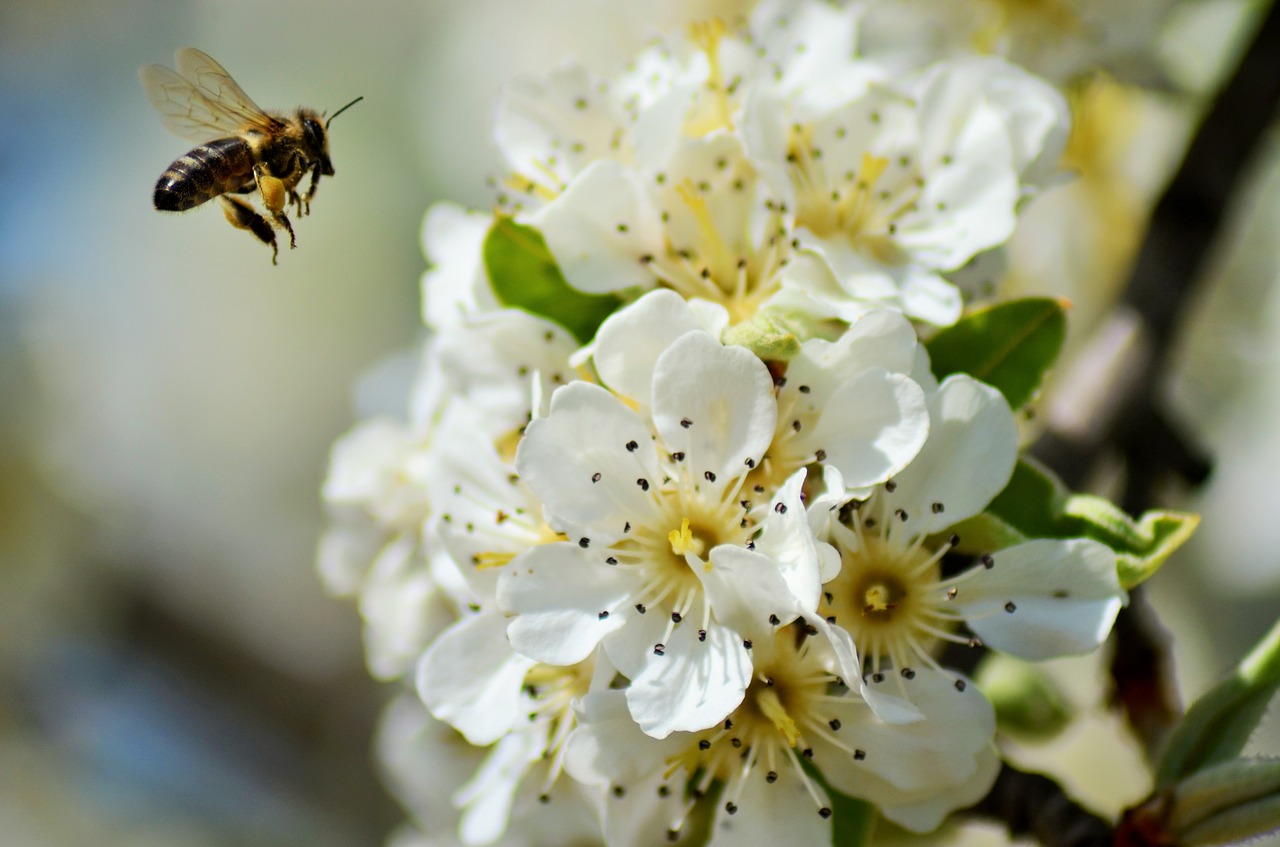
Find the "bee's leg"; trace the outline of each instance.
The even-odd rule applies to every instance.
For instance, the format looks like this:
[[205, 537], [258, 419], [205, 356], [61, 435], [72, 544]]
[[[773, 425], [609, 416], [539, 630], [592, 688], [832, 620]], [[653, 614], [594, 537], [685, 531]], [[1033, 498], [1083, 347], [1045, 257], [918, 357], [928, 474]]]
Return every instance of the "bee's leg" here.
[[283, 212], [289, 193], [286, 189], [284, 182], [268, 173], [263, 166], [259, 165], [254, 168], [255, 180], [264, 204], [277, 224], [287, 231], [290, 237], [291, 249], [296, 247], [296, 236], [288, 218]]
[[269, 222], [248, 203], [242, 200], [223, 194], [220, 198], [224, 208], [224, 213], [228, 221], [237, 228], [248, 230], [262, 242], [271, 246], [273, 251], [272, 262], [274, 266], [277, 262], [278, 247], [274, 231]]
[[321, 164], [317, 160], [311, 168], [311, 177], [308, 189], [306, 193], [303, 197], [303, 203], [306, 211], [303, 214], [309, 214], [311, 202], [317, 190], [319, 181]]

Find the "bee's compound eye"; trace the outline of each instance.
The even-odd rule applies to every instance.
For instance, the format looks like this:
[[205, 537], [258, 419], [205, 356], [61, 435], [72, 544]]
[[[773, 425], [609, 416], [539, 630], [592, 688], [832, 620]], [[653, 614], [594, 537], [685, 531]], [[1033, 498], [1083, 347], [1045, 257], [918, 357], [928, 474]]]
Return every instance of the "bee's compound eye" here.
[[318, 151], [323, 151], [325, 147], [325, 133], [323, 128], [318, 121], [310, 118], [304, 118], [302, 122], [303, 132], [307, 143], [313, 147]]

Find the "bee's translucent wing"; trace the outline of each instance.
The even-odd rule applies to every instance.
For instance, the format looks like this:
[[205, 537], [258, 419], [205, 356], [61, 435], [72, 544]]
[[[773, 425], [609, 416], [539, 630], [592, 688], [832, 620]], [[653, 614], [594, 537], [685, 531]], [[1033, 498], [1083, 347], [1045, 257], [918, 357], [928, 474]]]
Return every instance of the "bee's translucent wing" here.
[[279, 121], [262, 111], [245, 93], [222, 66], [202, 51], [189, 47], [178, 50], [175, 55], [176, 72], [160, 65], [146, 65], [138, 72], [145, 92], [160, 115], [166, 128], [182, 137], [198, 142], [240, 134], [246, 129], [255, 128], [270, 131], [279, 128]]

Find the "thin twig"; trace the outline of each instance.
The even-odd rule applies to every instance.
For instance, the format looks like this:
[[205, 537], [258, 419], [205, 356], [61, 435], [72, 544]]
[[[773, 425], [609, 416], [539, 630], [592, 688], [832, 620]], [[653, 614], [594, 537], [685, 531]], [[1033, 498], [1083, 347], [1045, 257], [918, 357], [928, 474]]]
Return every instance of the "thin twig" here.
[[981, 802], [970, 808], [967, 812], [1001, 820], [1014, 837], [1030, 835], [1045, 847], [1110, 847], [1113, 843], [1113, 829], [1111, 824], [1090, 812], [1071, 799], [1055, 781], [1043, 775], [1025, 772], [1004, 764], [990, 793]]

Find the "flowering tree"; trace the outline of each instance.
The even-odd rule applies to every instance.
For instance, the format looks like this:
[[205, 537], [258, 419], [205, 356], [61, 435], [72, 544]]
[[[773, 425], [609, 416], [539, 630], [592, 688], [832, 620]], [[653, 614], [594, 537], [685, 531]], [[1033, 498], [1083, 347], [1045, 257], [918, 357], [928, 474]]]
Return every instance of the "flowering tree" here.
[[[1204, 844], [1244, 839], [1280, 825], [1280, 765], [1238, 754], [1280, 679], [1276, 634], [1183, 716], [1160, 692], [1160, 663], [1128, 660], [1154, 648], [1140, 586], [1195, 529], [1197, 516], [1151, 506], [1149, 457], [1131, 451], [1125, 508], [1067, 487], [1083, 479], [1097, 447], [1042, 434], [1034, 415], [1069, 333], [1061, 296], [1015, 296], [1023, 213], [1066, 187], [1099, 68], [1139, 76], [1150, 70], [1144, 37], [1171, 2], [1025, 4], [979, 0], [886, 0], [837, 6], [818, 0], [765, 0], [735, 20], [702, 20], [656, 41], [614, 78], [598, 79], [573, 63], [507, 87], [494, 128], [505, 162], [492, 215], [439, 204], [426, 215], [423, 314], [431, 333], [405, 421], [367, 420], [336, 444], [324, 493], [333, 521], [320, 546], [320, 572], [332, 592], [359, 596], [371, 672], [415, 687], [389, 710], [380, 748], [395, 788], [417, 820], [402, 843], [870, 844], [879, 821], [929, 834], [957, 813], [994, 817], [1049, 844]], [[1029, 707], [1050, 696], [1034, 662], [1095, 651], [1112, 638], [1115, 700], [1150, 750], [1155, 789], [1117, 825], [1072, 803], [1055, 783], [1003, 764], [998, 742], [1005, 731], [1056, 732], [1062, 716]], [[1179, 472], [1203, 475], [1197, 457], [1164, 427]], [[1139, 410], [1159, 420], [1155, 394], [1143, 385]], [[1132, 296], [1152, 300], [1144, 283], [1142, 255]]]

